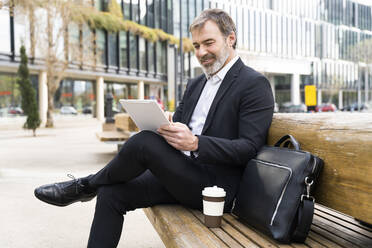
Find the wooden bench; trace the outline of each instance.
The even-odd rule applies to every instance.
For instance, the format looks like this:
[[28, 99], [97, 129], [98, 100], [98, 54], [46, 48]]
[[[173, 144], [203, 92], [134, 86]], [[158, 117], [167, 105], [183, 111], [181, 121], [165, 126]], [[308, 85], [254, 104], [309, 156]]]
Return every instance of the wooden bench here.
[[115, 122], [113, 123], [108, 123], [110, 124], [104, 123], [102, 126], [102, 131], [96, 133], [97, 138], [101, 141], [110, 144], [114, 144], [118, 146], [119, 151], [121, 147], [124, 142], [129, 139], [130, 135], [131, 136], [139, 130], [131, 119], [128, 114], [122, 113], [119, 114], [114, 115]]
[[338, 248], [361, 247], [372, 247], [372, 229], [359, 223], [355, 218], [372, 224], [372, 114], [346, 113], [320, 114], [275, 114], [269, 133], [268, 143], [271, 145], [282, 136], [289, 133], [293, 135], [301, 143], [302, 149], [312, 152], [325, 160], [325, 166], [321, 176], [315, 197], [317, 203], [314, 217], [309, 236], [304, 244], [296, 244], [284, 245], [279, 243], [242, 222], [236, 217], [230, 214], [224, 214], [221, 228], [208, 228], [204, 226], [202, 213], [196, 210], [190, 210], [178, 205], [161, 205], [144, 209], [145, 213], [159, 234], [166, 247], [283, 247], [334, 247]]
[[267, 247], [279, 247], [283, 248], [298, 247], [311, 247], [315, 248], [322, 247], [342, 248], [365, 247], [372, 247], [372, 229], [361, 225], [351, 217], [345, 215], [320, 205], [316, 203], [316, 209], [310, 233], [304, 244], [299, 244], [293, 243], [289, 245], [281, 244], [270, 238], [264, 234], [245, 224], [232, 214], [224, 214], [221, 227], [219, 228], [207, 228], [203, 223], [203, 216], [200, 211], [188, 209], [178, 205], [161, 205], [144, 209], [146, 215], [160, 236], [165, 246], [171, 248], [175, 247], [190, 248], [216, 247], [220, 248]]

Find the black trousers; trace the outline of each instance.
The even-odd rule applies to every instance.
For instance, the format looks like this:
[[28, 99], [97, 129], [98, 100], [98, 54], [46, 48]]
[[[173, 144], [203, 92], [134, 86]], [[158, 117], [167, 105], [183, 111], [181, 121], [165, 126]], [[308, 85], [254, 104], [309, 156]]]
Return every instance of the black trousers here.
[[202, 209], [202, 199], [201, 192], [203, 188], [210, 185], [210, 181], [207, 173], [203, 166], [195, 160], [188, 157], [168, 144], [163, 137], [153, 132], [147, 131], [142, 131], [129, 139], [123, 146], [119, 153], [101, 170], [90, 177], [89, 184], [98, 188], [96, 207], [88, 243], [88, 248], [109, 248], [116, 247], [120, 239], [124, 219], [123, 215], [127, 212], [139, 208], [148, 207], [159, 204], [166, 204], [179, 203], [188, 207], [198, 209]]

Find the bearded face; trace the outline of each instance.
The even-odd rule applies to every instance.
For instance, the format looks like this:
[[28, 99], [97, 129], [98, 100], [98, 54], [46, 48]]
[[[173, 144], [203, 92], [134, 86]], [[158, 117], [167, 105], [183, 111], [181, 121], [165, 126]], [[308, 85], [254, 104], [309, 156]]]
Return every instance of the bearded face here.
[[232, 57], [234, 53], [234, 48], [233, 50], [232, 45], [236, 39], [233, 32], [227, 36], [223, 35], [220, 30], [218, 26], [215, 22], [209, 20], [205, 22], [203, 26], [195, 29], [191, 31], [195, 54], [202, 67], [204, 73], [210, 76], [218, 72], [228, 61]]
[[209, 52], [206, 54], [198, 58], [199, 61], [205, 74], [210, 75], [212, 75], [219, 71], [224, 65], [229, 56], [228, 46], [226, 42], [225, 41], [221, 49], [221, 50], [214, 53], [213, 52]]

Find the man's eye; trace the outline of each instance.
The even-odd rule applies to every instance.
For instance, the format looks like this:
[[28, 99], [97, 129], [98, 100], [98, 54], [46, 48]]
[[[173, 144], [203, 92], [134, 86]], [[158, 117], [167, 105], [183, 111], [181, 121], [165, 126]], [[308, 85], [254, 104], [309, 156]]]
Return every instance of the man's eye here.
[[206, 43], [207, 46], [211, 46], [213, 43], [214, 42], [210, 42]]

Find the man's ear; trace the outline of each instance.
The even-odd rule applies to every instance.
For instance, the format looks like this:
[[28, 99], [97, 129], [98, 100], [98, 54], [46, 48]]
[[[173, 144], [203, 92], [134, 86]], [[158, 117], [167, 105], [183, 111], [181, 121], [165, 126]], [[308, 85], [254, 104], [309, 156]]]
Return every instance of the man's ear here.
[[233, 31], [229, 34], [228, 39], [228, 43], [230, 47], [233, 47], [234, 43], [235, 45], [236, 39], [236, 35], [234, 31]]

